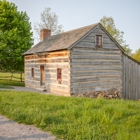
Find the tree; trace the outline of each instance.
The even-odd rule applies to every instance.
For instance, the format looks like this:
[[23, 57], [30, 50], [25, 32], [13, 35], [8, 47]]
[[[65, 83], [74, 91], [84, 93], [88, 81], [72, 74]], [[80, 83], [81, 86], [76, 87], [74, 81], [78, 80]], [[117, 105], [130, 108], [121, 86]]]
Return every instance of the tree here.
[[40, 31], [43, 27], [44, 28], [50, 29], [52, 34], [54, 35], [62, 32], [62, 27], [61, 23], [59, 26], [58, 21], [58, 17], [55, 12], [52, 12], [50, 7], [46, 8], [45, 9], [41, 14], [41, 22], [39, 23], [37, 22], [36, 24], [35, 22], [34, 29], [35, 30], [37, 37], [38, 40], [40, 35]]
[[23, 72], [24, 68], [24, 62], [23, 53], [29, 49], [33, 43], [31, 28], [31, 24], [29, 22], [29, 18], [26, 13], [27, 12], [20, 12], [17, 10], [17, 6], [13, 3], [9, 2], [5, 0], [0, 0], [0, 69], [1, 71], [18, 72]]
[[133, 58], [140, 62], [140, 47], [139, 49], [135, 51], [135, 53], [131, 55]]
[[127, 54], [130, 54], [132, 50], [130, 49], [128, 43], [127, 45], [125, 40], [123, 40], [123, 36], [124, 32], [119, 30], [115, 27], [114, 19], [112, 17], [108, 17], [104, 16], [103, 17], [100, 21], [100, 22], [103, 26], [112, 36], [119, 44], [123, 47]]

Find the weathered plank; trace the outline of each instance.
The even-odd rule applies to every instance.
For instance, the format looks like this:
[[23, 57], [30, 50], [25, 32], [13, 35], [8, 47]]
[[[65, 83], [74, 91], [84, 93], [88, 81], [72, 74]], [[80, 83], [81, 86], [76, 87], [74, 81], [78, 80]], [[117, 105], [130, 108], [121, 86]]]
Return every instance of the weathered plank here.
[[124, 62], [123, 63], [124, 72], [123, 73], [123, 97], [127, 99], [129, 99], [138, 100], [140, 95], [139, 96], [140, 92], [140, 87], [139, 89], [140, 85], [139, 86], [140, 82], [139, 84], [140, 80], [139, 78], [140, 70], [140, 65], [125, 55], [123, 57]]
[[138, 65], [138, 95], [137, 100], [139, 100], [140, 98], [140, 65]]
[[91, 62], [87, 61], [88, 62], [84, 61], [85, 62], [81, 61], [83, 62], [80, 61], [78, 62], [72, 62], [71, 65], [73, 67], [78, 67], [82, 65], [86, 66], [90, 65], [90, 66], [94, 65], [98, 66], [103, 65], [101, 66], [105, 65], [104, 66], [112, 65], [116, 65], [114, 66], [119, 65], [119, 66], [123, 64], [122, 63], [121, 61], [115, 62], [108, 62], [98, 61], [100, 62], [96, 61], [93, 62], [89, 61]]
[[120, 66], [94, 66], [90, 67], [81, 67], [71, 68], [72, 71], [77, 71], [80, 70], [78, 71], [87, 70], [102, 70], [100, 69], [109, 70], [122, 70], [122, 67]]
[[100, 63], [107, 62], [114, 63], [112, 62], [116, 63], [121, 62], [123, 61], [121, 59], [117, 60], [101, 59], [85, 59], [81, 58], [83, 59], [71, 59], [71, 64], [73, 62], [78, 63], [82, 62], [80, 63], [84, 62], [82, 63], [89, 62], [95, 62]]
[[119, 50], [119, 48], [114, 44], [103, 44], [103, 48], [114, 49]]
[[74, 49], [73, 47], [71, 53], [74, 52], [82, 52], [86, 53], [84, 52], [88, 53], [92, 52], [90, 53], [100, 53], [98, 54], [103, 53], [105, 53], [108, 54], [106, 53], [113, 54], [116, 53], [114, 54], [118, 53], [116, 54], [121, 54], [121, 51], [119, 50], [108, 50], [108, 51], [104, 49], [97, 50], [96, 48], [88, 48], [84, 47], [86, 48], [80, 48], [80, 50], [78, 46], [78, 49], [75, 45]]
[[129, 95], [129, 75], [128, 77], [129, 73], [129, 60], [130, 59], [126, 58], [126, 98], [129, 99], [130, 98]]
[[122, 59], [118, 56], [114, 56], [104, 55], [98, 56], [100, 55], [90, 55], [92, 56], [86, 55], [71, 55], [71, 59], [75, 59], [75, 58], [79, 59], [83, 58], [81, 59], [103, 59], [116, 60], [120, 60]]
[[[48, 83], [52, 83], [57, 84], [58, 82], [58, 80], [56, 79], [46, 79], [45, 82]], [[68, 80], [63, 80], [63, 78], [61, 84], [68, 85], [70, 85], [70, 81]]]
[[[47, 74], [44, 76], [48, 79], [57, 79], [57, 74]], [[68, 75], [63, 75], [62, 73], [62, 79], [70, 79], [70, 76]]]
[[[98, 55], [96, 54], [101, 55], [105, 55], [103, 54], [110, 55], [120, 55], [121, 53], [120, 52], [115, 50], [114, 52], [110, 51], [102, 51], [90, 50], [86, 51], [88, 50], [83, 50], [79, 49], [79, 51], [77, 50], [71, 52], [71, 55], [82, 55], [87, 54], [92, 55], [90, 54], [95, 55], [95, 54]], [[76, 47], [76, 49], [77, 49], [77, 48]]]
[[90, 72], [84, 73], [86, 72], [80, 73], [72, 73], [73, 77], [77, 77], [86, 76], [104, 76], [102, 75], [111, 76], [122, 76], [122, 72], [121, 71], [119, 72], [111, 72], [113, 73], [107, 72], [102, 72], [104, 73], [100, 72], [96, 72], [92, 71], [94, 72]]
[[121, 85], [112, 85], [108, 86], [107, 85], [103, 86], [100, 86], [96, 87], [98, 86], [94, 87], [87, 88], [79, 89], [80, 88], [75, 89], [71, 88], [71, 92], [74, 93], [83, 93], [88, 92], [99, 91], [106, 90], [110, 90], [116, 88], [114, 89], [119, 89], [123, 86]]
[[120, 75], [107, 75], [103, 74], [105, 75], [94, 75], [82, 76], [83, 75], [79, 76], [74, 77], [74, 76], [70, 79], [75, 80], [81, 79], [82, 80], [87, 79], [91, 80], [89, 79], [98, 78], [107, 78], [105, 79], [112, 78], [120, 78], [121, 80], [122, 76]]
[[86, 38], [82, 39], [82, 42], [86, 42], [95, 43], [95, 37], [93, 37], [87, 36]]
[[97, 67], [102, 68], [110, 67], [114, 67], [118, 68], [119, 67], [120, 69], [121, 65], [120, 67], [121, 63], [114, 65], [116, 64], [104, 64], [106, 65], [102, 64], [104, 63], [91, 65], [89, 64], [82, 64], [84, 63], [80, 64], [82, 63], [78, 63], [75, 65], [71, 65], [71, 68], [82, 68], [80, 67], [85, 68]]
[[122, 86], [122, 94], [124, 98], [125, 94], [125, 66], [126, 68], [125, 63], [125, 56], [124, 55], [122, 56], [123, 60], [123, 71], [122, 76], [123, 74], [122, 79], [122, 83], [123, 81]]
[[102, 53], [102, 57], [101, 55], [100, 57], [101, 54], [99, 53], [73, 53], [71, 54], [71, 58], [74, 56], [82, 56], [80, 58], [84, 57], [83, 58], [86, 56], [90, 56], [94, 58], [95, 57], [99, 58], [106, 57], [120, 57], [120, 54], [108, 54]]
[[129, 60], [129, 92], [128, 90], [129, 94], [129, 98], [132, 99], [132, 94], [130, 94], [134, 91], [132, 91], [133, 87], [133, 73], [132, 75], [133, 71], [133, 61], [131, 60]]
[[70, 67], [68, 63], [59, 63], [53, 64], [55, 63], [53, 63], [46, 64], [46, 67], [49, 68], [69, 68]]
[[91, 82], [93, 81], [84, 82], [86, 81], [78, 83], [72, 83], [74, 84], [70, 87], [72, 88], [84, 88], [82, 87], [86, 88], [99, 86], [106, 85], [118, 85], [122, 84], [122, 81], [120, 80], [116, 81], [118, 80], [114, 81], [98, 81], [100, 82], [96, 81]]
[[107, 81], [121, 80], [121, 78], [116, 76], [117, 77], [111, 78], [113, 77], [96, 77], [92, 78], [88, 79], [90, 78], [78, 79], [73, 79], [75, 80], [71, 79], [71, 82], [74, 82], [72, 83], [77, 82], [92, 81], [98, 81], [96, 82], [100, 81], [104, 81], [102, 80]]

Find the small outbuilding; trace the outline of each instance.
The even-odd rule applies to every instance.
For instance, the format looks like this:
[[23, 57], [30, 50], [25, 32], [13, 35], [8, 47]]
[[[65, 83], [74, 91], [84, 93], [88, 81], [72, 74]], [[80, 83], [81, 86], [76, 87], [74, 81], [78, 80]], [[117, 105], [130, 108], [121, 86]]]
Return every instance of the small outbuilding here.
[[140, 66], [138, 62], [127, 55], [123, 49], [109, 33], [105, 29], [99, 22], [95, 24], [91, 25], [55, 35], [51, 35], [51, 31], [47, 29], [42, 29], [40, 33], [41, 40], [38, 44], [34, 45], [31, 49], [24, 53], [25, 65], [25, 86], [27, 87], [47, 90], [49, 92], [61, 95], [69, 96], [71, 95], [90, 94], [94, 92], [103, 91], [109, 91], [114, 89], [123, 94], [123, 97], [129, 99], [140, 99]]

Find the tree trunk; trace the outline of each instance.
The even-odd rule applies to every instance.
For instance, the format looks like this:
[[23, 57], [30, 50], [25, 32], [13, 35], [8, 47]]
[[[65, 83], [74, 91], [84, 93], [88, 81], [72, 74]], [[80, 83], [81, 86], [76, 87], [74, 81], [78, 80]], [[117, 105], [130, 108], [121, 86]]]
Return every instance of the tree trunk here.
[[22, 72], [20, 72], [20, 82], [22, 82]]

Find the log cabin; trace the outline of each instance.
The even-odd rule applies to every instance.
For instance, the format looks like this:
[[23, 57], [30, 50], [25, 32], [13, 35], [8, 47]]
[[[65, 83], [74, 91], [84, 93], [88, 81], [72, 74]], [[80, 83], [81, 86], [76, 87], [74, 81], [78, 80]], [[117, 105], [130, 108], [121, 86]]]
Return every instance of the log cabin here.
[[51, 35], [51, 30], [47, 29], [42, 29], [40, 32], [40, 42], [32, 47], [26, 52], [24, 53], [25, 67], [25, 87], [33, 88], [45, 90], [51, 93], [67, 96], [82, 94], [88, 93], [89, 94], [96, 91], [107, 91], [115, 89], [122, 93], [124, 98], [132, 99], [136, 99], [140, 98], [140, 81], [140, 66], [138, 62], [125, 53], [124, 49], [120, 46], [116, 40], [112, 37], [100, 23], [96, 23], [91, 25], [69, 31], [65, 32], [55, 35]]

